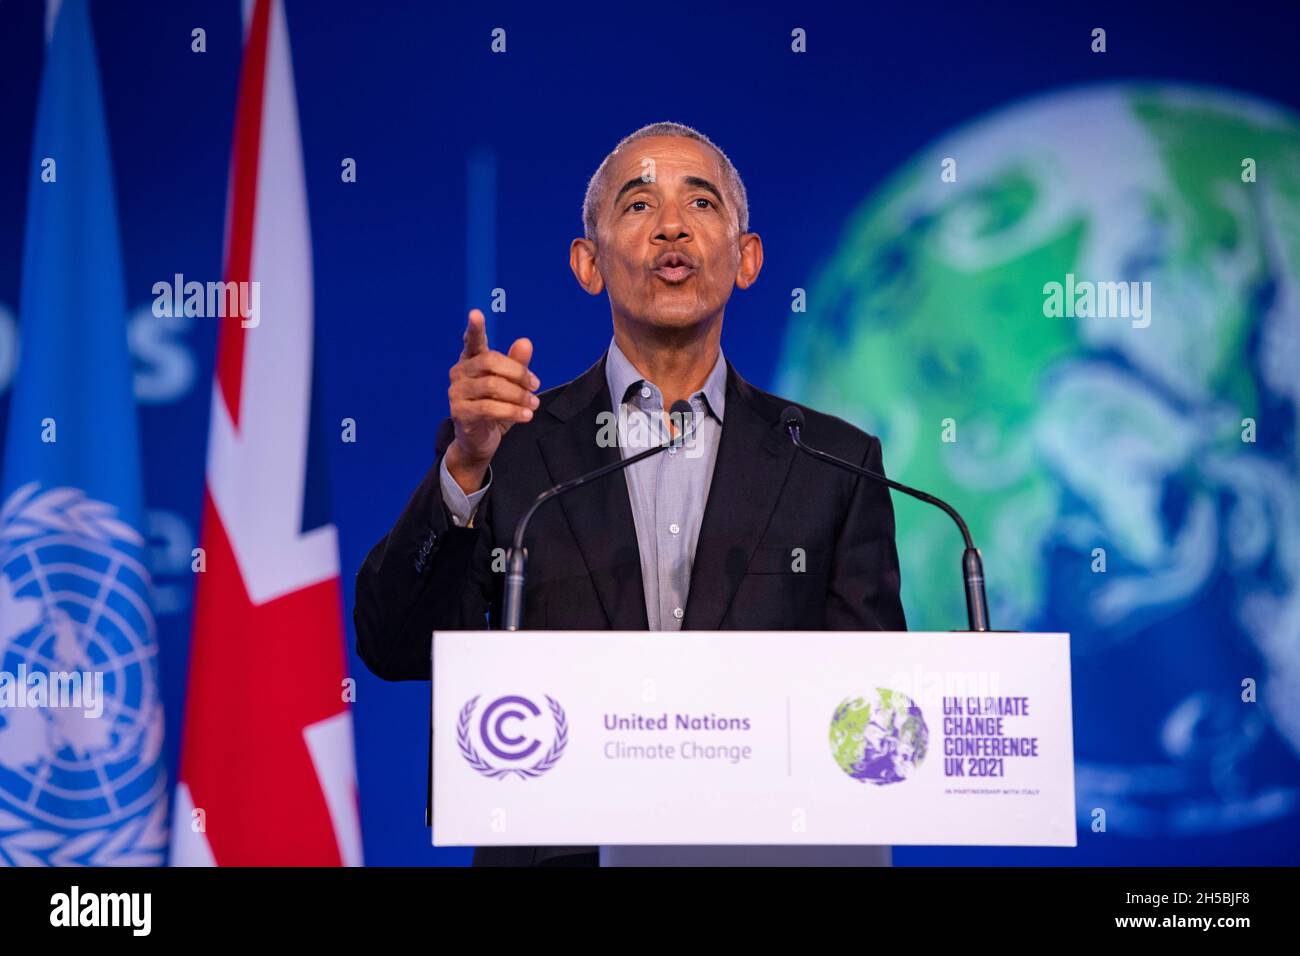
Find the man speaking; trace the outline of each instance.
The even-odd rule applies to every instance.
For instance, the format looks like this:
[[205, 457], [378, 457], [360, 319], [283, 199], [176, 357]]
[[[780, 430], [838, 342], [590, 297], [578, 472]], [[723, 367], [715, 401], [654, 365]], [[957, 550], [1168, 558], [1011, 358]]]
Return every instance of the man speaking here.
[[[631, 133], [603, 161], [589, 183], [583, 210], [585, 234], [570, 245], [570, 266], [579, 283], [592, 295], [608, 292], [614, 338], [594, 366], [574, 380], [536, 395], [540, 383], [529, 369], [534, 344], [521, 337], [504, 353], [489, 348], [482, 312], [471, 310], [461, 355], [450, 371], [450, 418], [439, 431], [434, 462], [390, 532], [371, 550], [357, 576], [355, 615], [358, 654], [373, 673], [387, 680], [429, 679], [431, 631], [501, 626], [504, 580], [502, 558], [519, 518], [541, 491], [663, 441], [676, 432], [665, 411], [683, 399], [692, 409], [687, 442], [543, 505], [528, 526], [529, 571], [522, 627], [561, 630], [801, 629], [904, 630], [892, 507], [887, 488], [795, 452], [779, 417], [789, 402], [749, 385], [721, 354], [723, 315], [733, 287], [749, 288], [764, 263], [761, 239], [749, 230], [746, 190], [731, 160], [704, 135], [678, 123], [656, 123]], [[804, 435], [821, 449], [883, 474], [880, 441], [841, 420], [805, 409]], [[474, 865], [596, 865], [598, 851], [590, 847], [479, 847]]]

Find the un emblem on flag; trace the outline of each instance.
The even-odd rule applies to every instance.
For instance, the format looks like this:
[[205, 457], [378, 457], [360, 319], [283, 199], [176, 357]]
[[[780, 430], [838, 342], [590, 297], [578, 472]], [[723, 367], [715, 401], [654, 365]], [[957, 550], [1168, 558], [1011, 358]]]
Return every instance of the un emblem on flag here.
[[154, 865], [163, 863], [166, 846], [166, 781], [161, 759], [163, 716], [158, 691], [155, 629], [149, 602], [149, 574], [143, 562], [144, 539], [118, 516], [114, 506], [88, 498], [79, 488], [41, 489], [35, 482], [18, 489], [0, 507], [0, 865]]

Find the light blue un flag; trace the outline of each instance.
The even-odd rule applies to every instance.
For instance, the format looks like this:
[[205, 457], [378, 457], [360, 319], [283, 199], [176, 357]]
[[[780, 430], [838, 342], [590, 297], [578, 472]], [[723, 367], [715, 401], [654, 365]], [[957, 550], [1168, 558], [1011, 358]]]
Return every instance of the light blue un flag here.
[[108, 142], [96, 54], [86, 0], [52, 0], [32, 156], [19, 312], [21, 352], [0, 472], [0, 865], [161, 865], [166, 847], [166, 780], [161, 754], [163, 719], [158, 683], [157, 648], [143, 533], [143, 505], [122, 270]]

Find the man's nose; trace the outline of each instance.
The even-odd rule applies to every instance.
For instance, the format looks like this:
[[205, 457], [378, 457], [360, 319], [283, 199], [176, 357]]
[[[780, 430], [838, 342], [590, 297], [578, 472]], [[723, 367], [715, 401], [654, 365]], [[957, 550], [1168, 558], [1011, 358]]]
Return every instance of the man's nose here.
[[685, 238], [689, 238], [690, 234], [679, 209], [673, 203], [666, 203], [662, 208], [656, 230], [656, 239], [672, 242]]

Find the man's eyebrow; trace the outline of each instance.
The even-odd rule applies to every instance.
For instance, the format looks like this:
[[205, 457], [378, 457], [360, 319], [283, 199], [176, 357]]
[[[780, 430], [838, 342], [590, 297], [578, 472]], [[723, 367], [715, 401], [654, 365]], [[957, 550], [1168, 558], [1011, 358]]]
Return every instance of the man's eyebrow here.
[[[693, 176], [685, 176], [683, 180], [685, 185], [704, 189], [711, 193], [717, 200], [720, 205], [726, 205], [718, 188], [710, 181], [701, 177]], [[615, 196], [614, 203], [618, 203], [627, 192], [653, 184], [645, 181], [640, 177], [636, 177], [624, 184]]]
[[726, 205], [720, 192], [715, 185], [706, 179], [694, 176], [686, 176], [683, 181], [688, 185], [707, 190], [715, 197], [720, 205]]

